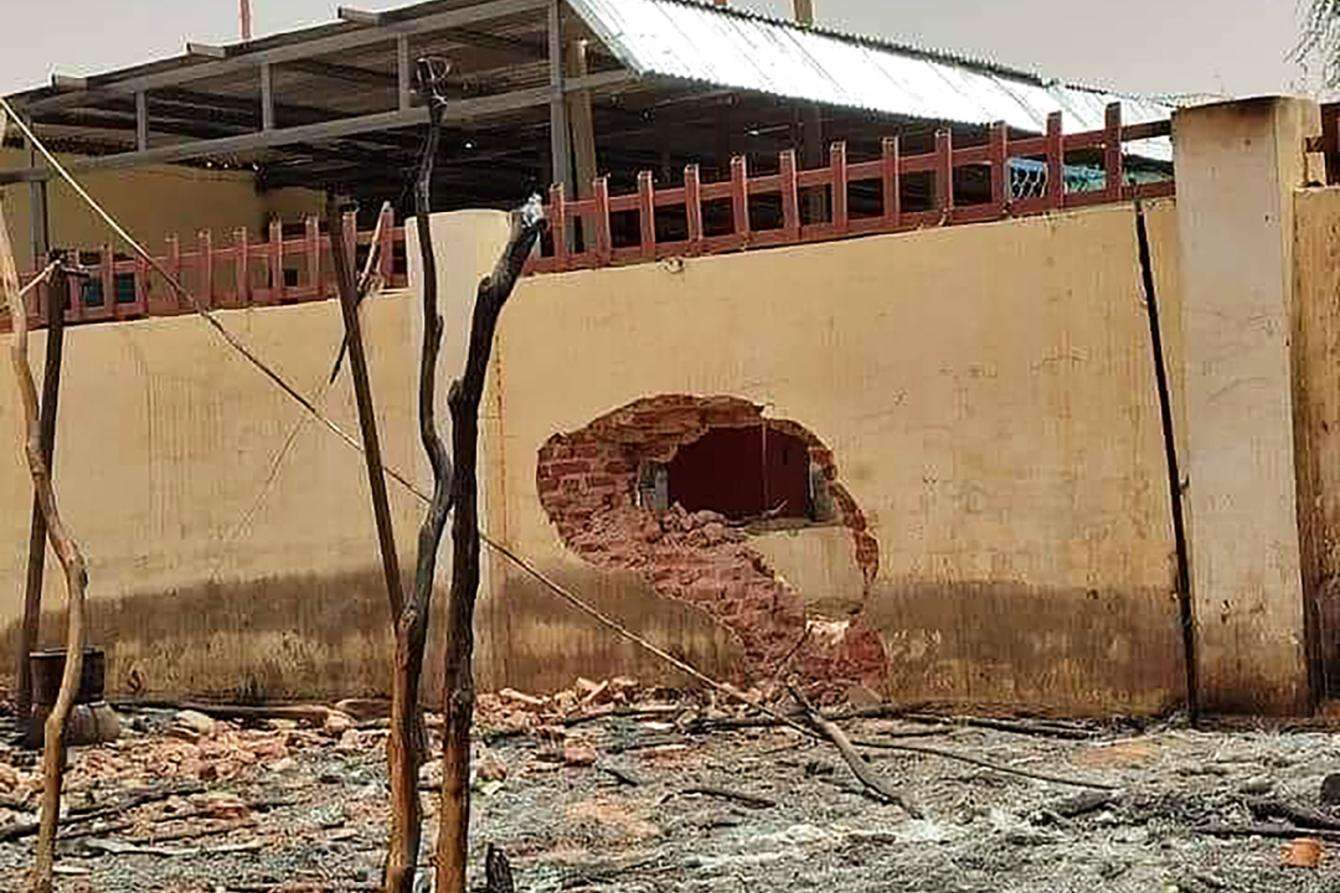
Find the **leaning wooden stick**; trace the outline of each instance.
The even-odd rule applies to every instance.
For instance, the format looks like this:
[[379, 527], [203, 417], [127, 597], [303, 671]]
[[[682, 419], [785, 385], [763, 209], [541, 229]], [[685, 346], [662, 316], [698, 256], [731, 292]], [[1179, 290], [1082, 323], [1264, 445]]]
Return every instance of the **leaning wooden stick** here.
[[[37, 390], [29, 366], [27, 344], [28, 322], [0, 197], [0, 287], [9, 309], [12, 329], [11, 358], [23, 415], [24, 451], [36, 495], [46, 521], [49, 540], [64, 570], [68, 604], [67, 655], [59, 693], [44, 728], [43, 783], [40, 823], [35, 862], [29, 885], [30, 893], [49, 893], [52, 889], [55, 844], [63, 779], [65, 726], [80, 681], [85, 640], [85, 594], [87, 575], [85, 560], [59, 514], [50, 472], [43, 458], [39, 434]], [[6, 128], [7, 118], [0, 112], [0, 145]]]
[[423, 752], [416, 734], [419, 694], [438, 548], [450, 511], [452, 464], [436, 425], [437, 362], [444, 328], [437, 301], [437, 277], [429, 224], [433, 164], [439, 143], [445, 96], [442, 89], [449, 64], [422, 58], [418, 62], [418, 87], [428, 103], [429, 125], [415, 190], [417, 230], [422, 258], [424, 327], [420, 361], [419, 400], [420, 435], [434, 479], [433, 494], [418, 534], [414, 589], [406, 594], [395, 627], [391, 719], [387, 744], [388, 776], [391, 798], [391, 823], [383, 881], [384, 893], [411, 893], [414, 887], [422, 830], [422, 813], [418, 791], [418, 771]]

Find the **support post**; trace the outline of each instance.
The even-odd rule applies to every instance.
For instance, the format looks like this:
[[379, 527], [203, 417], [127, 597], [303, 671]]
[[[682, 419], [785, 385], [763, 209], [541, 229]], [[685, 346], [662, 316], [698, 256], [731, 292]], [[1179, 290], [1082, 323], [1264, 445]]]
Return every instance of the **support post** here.
[[[826, 164], [824, 134], [822, 110], [819, 105], [813, 104], [806, 107], [799, 128], [801, 135], [801, 161], [803, 169], [820, 169]], [[812, 224], [820, 224], [829, 220], [829, 204], [827, 194], [821, 189], [810, 190], [804, 201], [808, 222]]]
[[[23, 614], [17, 658], [17, 681], [16, 704], [19, 720], [26, 727], [31, 720], [32, 696], [31, 674], [28, 656], [35, 649], [39, 635], [47, 539], [47, 521], [38, 497], [34, 496], [31, 518]], [[47, 335], [39, 424], [39, 447], [44, 464], [54, 477], [53, 460], [59, 389], [63, 355], [65, 309], [69, 291], [69, 281], [63, 266], [57, 266], [45, 288], [46, 297]]]
[[409, 39], [408, 35], [401, 35], [396, 38], [397, 79], [398, 107], [400, 111], [409, 111], [412, 105], [412, 75]]
[[148, 116], [147, 95], [145, 91], [138, 91], [135, 95], [136, 125], [136, 143], [138, 151], [146, 151], [149, 147], [149, 137]]
[[273, 81], [273, 69], [271, 63], [261, 63], [260, 68], [261, 96], [262, 130], [271, 132], [275, 127], [275, 115]]
[[577, 196], [571, 170], [571, 146], [565, 93], [564, 44], [562, 14], [562, 0], [551, 0], [548, 11], [548, 41], [550, 88], [550, 146], [552, 182], [563, 184], [566, 196]]
[[[589, 90], [576, 90], [567, 95], [567, 111], [575, 161], [576, 199], [584, 199], [591, 196], [594, 182], [599, 173], [597, 153], [595, 141], [591, 95]], [[585, 78], [588, 74], [586, 41], [573, 36], [567, 42], [566, 76], [575, 79]]]

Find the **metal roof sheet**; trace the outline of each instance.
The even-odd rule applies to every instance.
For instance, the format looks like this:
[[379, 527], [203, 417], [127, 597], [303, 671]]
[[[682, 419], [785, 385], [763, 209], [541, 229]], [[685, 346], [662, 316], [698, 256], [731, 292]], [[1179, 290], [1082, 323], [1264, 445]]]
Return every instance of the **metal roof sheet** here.
[[1152, 100], [1045, 81], [1036, 75], [985, 62], [782, 21], [685, 0], [567, 0], [620, 61], [641, 75], [656, 75], [910, 117], [978, 124], [1002, 121], [1017, 129], [1044, 132], [1048, 113], [1061, 111], [1068, 132], [1102, 129], [1106, 104], [1120, 100], [1128, 124], [1168, 118], [1172, 107]]

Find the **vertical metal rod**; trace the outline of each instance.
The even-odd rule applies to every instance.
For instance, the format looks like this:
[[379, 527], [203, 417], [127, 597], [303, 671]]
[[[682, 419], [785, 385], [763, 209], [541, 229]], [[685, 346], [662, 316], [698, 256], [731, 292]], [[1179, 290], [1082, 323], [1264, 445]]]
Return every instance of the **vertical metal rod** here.
[[409, 39], [408, 35], [399, 35], [396, 39], [398, 106], [399, 110], [404, 111], [410, 110], [412, 103], [412, 80], [413, 74], [411, 64]]
[[249, 42], [252, 38], [252, 18], [251, 13], [250, 0], [239, 0], [239, 13], [240, 37], [243, 42]]
[[146, 151], [149, 147], [149, 137], [148, 116], [147, 95], [145, 91], [137, 91], [135, 95], [136, 127], [136, 142], [138, 151]]
[[271, 63], [261, 63], [260, 68], [261, 95], [262, 129], [266, 131], [273, 130], [275, 126], [274, 95], [273, 86], [273, 71]]
[[[16, 701], [20, 720], [25, 726], [30, 721], [32, 704], [32, 683], [28, 656], [35, 649], [39, 635], [47, 534], [47, 524], [38, 499], [34, 497], [31, 519], [24, 604], [18, 652]], [[59, 387], [63, 354], [65, 308], [69, 293], [69, 280], [62, 265], [57, 266], [45, 288], [47, 299], [47, 335], [39, 426], [39, 444], [43, 460], [52, 476]]]
[[1176, 561], [1175, 589], [1178, 600], [1182, 640], [1183, 644], [1188, 715], [1194, 723], [1199, 714], [1198, 663], [1195, 640], [1194, 613], [1190, 589], [1189, 552], [1185, 525], [1180, 466], [1176, 446], [1173, 410], [1164, 352], [1149, 237], [1144, 206], [1137, 200], [1135, 207], [1137, 246], [1150, 329], [1156, 385], [1158, 393], [1167, 469]]
[[398, 617], [404, 603], [404, 597], [379, 441], [367, 363], [358, 312], [358, 300], [353, 261], [347, 248], [344, 219], [332, 194], [327, 203], [328, 228], [353, 381], [385, 581], [392, 619]]

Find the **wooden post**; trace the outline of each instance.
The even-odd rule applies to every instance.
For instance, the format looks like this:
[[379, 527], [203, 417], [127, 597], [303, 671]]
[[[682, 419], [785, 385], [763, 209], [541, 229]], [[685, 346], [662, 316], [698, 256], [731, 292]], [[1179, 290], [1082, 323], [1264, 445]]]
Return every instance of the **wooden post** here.
[[[35, 495], [32, 508], [23, 614], [18, 652], [16, 705], [20, 724], [26, 728], [31, 721], [32, 695], [29, 655], [35, 648], [39, 635], [46, 551], [47, 523], [39, 498]], [[53, 465], [59, 389], [63, 352], [65, 309], [69, 293], [69, 281], [63, 266], [57, 266], [45, 288], [46, 296], [47, 333], [38, 436], [41, 455], [46, 468], [54, 472]]]
[[358, 298], [353, 261], [347, 250], [344, 235], [344, 219], [332, 194], [327, 203], [327, 218], [331, 241], [333, 262], [346, 335], [346, 341], [353, 381], [385, 582], [393, 621], [399, 616], [404, 601], [402, 584], [381, 454], [367, 363], [358, 311]]
[[1058, 210], [1063, 207], [1065, 195], [1063, 115], [1059, 111], [1048, 115], [1046, 138], [1046, 205], [1049, 209]]

